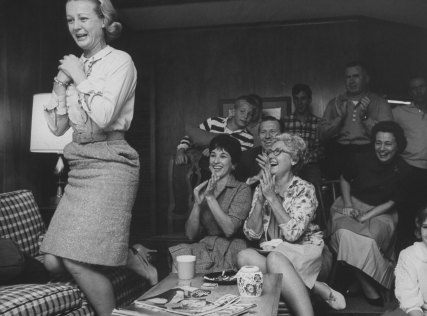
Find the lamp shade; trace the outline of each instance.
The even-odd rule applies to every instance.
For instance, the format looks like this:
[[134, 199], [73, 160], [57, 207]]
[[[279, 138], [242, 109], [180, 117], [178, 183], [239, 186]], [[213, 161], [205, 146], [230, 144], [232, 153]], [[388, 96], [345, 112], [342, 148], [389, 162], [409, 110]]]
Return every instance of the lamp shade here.
[[62, 154], [65, 146], [72, 141], [72, 131], [71, 127], [63, 136], [56, 136], [50, 131], [46, 120], [44, 116], [44, 105], [48, 104], [51, 97], [51, 93], [40, 93], [33, 96], [32, 120], [31, 129], [31, 134], [30, 151], [32, 152], [55, 153]]

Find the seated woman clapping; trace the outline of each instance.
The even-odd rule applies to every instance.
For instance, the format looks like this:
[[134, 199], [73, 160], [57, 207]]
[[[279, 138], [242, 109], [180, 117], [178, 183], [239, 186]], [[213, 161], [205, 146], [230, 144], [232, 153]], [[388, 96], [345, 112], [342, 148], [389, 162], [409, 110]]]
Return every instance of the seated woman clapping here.
[[380, 306], [384, 304], [379, 291], [379, 285], [390, 290], [394, 280], [393, 270], [394, 264], [394, 237], [397, 220], [396, 204], [404, 200], [404, 190], [402, 186], [409, 171], [409, 167], [398, 154], [402, 152], [406, 145], [406, 141], [403, 130], [397, 123], [390, 121], [383, 121], [376, 124], [372, 130], [372, 151], [354, 156], [352, 160], [347, 162], [340, 180], [342, 195], [334, 203], [331, 208], [331, 217], [330, 244], [337, 254], [337, 259], [346, 263], [356, 278], [356, 282], [350, 287], [349, 292], [356, 292], [360, 287], [368, 302], [373, 305]]
[[280, 134], [277, 138], [270, 151], [266, 160], [261, 164], [262, 172], [260, 183], [255, 190], [250, 213], [244, 224], [244, 232], [248, 239], [263, 241], [277, 239], [282, 239], [266, 257], [253, 249], [248, 248], [240, 252], [238, 256], [239, 266], [250, 265], [258, 266], [265, 273], [279, 273], [283, 274], [281, 293], [284, 300], [289, 305], [296, 315], [309, 316], [314, 314], [307, 288], [312, 289], [318, 294], [332, 307], [336, 309], [345, 309], [345, 301], [343, 296], [324, 283], [316, 281], [322, 262], [323, 236], [318, 226], [313, 223], [317, 206], [317, 201], [314, 186], [294, 175], [295, 170], [302, 164], [306, 149], [304, 141], [298, 136], [287, 134]]
[[221, 134], [212, 139], [209, 146], [209, 167], [212, 174], [211, 178], [198, 185], [194, 190], [194, 204], [186, 224], [185, 231], [186, 235], [191, 241], [200, 240], [197, 244], [182, 244], [169, 248], [170, 252], [175, 263], [176, 256], [186, 254], [196, 255], [196, 272], [203, 273], [237, 268], [237, 253], [247, 247], [245, 240], [237, 237], [242, 236], [241, 230], [242, 226], [249, 213], [251, 200], [251, 191], [248, 185], [236, 180], [232, 174], [240, 158], [241, 150], [239, 142], [228, 134]]

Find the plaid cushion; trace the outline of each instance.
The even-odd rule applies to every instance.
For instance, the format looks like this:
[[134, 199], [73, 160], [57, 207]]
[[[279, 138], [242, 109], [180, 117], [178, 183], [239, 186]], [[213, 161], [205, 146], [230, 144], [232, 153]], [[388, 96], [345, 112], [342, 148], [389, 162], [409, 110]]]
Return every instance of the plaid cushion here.
[[62, 314], [79, 308], [82, 304], [81, 295], [79, 289], [72, 285], [63, 283], [51, 283], [47, 284], [24, 284], [0, 287], [0, 315], [16, 316], [31, 315], [38, 316]]
[[90, 306], [87, 301], [84, 301], [82, 305], [79, 309], [74, 310], [64, 315], [67, 316], [95, 316], [95, 312], [94, 311]]
[[45, 227], [34, 198], [32, 192], [28, 190], [21, 190], [0, 194], [0, 237], [12, 239], [17, 244], [21, 251], [31, 256], [35, 256], [39, 254], [39, 244], [40, 236], [45, 233]]

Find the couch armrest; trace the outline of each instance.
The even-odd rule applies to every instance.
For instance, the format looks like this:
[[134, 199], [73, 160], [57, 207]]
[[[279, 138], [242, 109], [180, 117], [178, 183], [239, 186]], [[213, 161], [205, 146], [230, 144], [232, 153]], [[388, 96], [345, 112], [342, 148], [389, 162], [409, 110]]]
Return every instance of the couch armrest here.
[[49, 283], [47, 284], [23, 284], [0, 287], [0, 315], [16, 316], [31, 315], [44, 316], [61, 314], [62, 315], [79, 308], [82, 304], [81, 294], [79, 289], [73, 285], [68, 283]]

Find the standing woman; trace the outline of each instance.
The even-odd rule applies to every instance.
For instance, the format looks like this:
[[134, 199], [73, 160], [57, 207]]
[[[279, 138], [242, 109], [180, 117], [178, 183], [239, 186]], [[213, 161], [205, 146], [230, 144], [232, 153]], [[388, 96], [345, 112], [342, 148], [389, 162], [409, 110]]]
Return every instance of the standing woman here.
[[110, 315], [115, 303], [112, 285], [108, 278], [98, 270], [100, 266], [122, 266], [126, 264], [155, 283], [157, 277], [155, 269], [145, 261], [145, 268], [138, 270], [134, 256], [128, 249], [128, 244], [131, 212], [137, 191], [139, 175], [139, 158], [137, 152], [129, 146], [124, 137], [125, 133], [129, 128], [133, 115], [137, 73], [131, 57], [126, 53], [111, 47], [106, 43], [120, 36], [121, 24], [115, 21], [117, 13], [109, 0], [67, 0], [66, 5], [66, 17], [70, 34], [83, 53], [80, 58], [70, 54], [61, 59], [58, 67], [59, 71], [54, 79], [52, 96], [49, 104], [45, 106], [45, 117], [52, 132], [59, 136], [63, 134], [71, 127], [73, 131], [73, 141], [64, 148], [64, 155], [70, 166], [68, 185], [53, 217], [41, 248], [45, 255], [45, 266], [53, 273], [69, 272], [90, 301], [97, 315]]

